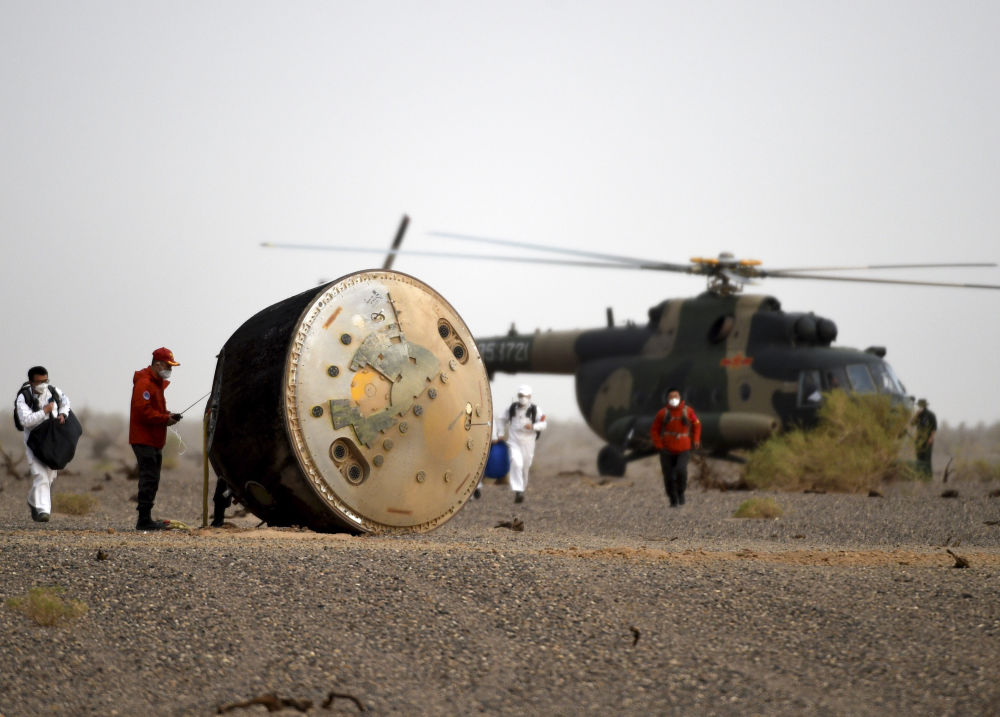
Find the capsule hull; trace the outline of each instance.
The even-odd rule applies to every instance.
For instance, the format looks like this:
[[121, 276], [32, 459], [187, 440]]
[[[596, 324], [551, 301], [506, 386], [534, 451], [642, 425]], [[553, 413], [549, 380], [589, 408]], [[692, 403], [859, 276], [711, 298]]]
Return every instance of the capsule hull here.
[[402, 532], [431, 530], [452, 517], [468, 499], [482, 474], [488, 456], [493, 414], [487, 373], [469, 329], [448, 302], [421, 281], [396, 271], [365, 271], [346, 276], [268, 307], [244, 323], [227, 341], [219, 355], [206, 420], [208, 455], [216, 472], [245, 506], [270, 525], [299, 525], [323, 532]]

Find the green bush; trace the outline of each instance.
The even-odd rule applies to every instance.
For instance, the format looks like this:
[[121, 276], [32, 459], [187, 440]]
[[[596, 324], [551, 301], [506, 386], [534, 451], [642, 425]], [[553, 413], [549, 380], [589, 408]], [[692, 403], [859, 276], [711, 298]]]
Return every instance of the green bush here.
[[753, 498], [742, 502], [735, 512], [733, 517], [738, 518], [745, 518], [768, 519], [779, 517], [783, 514], [783, 510], [775, 500], [770, 498]]
[[901, 453], [907, 445], [906, 432], [910, 417], [903, 407], [892, 404], [888, 396], [850, 394], [842, 390], [824, 394], [817, 427], [806, 430], [796, 429], [772, 437], [752, 452], [747, 463], [747, 482], [751, 487], [784, 490], [809, 490], [839, 492], [867, 492], [875, 489], [884, 481], [894, 479], [911, 479], [917, 476], [911, 465], [901, 461]]
[[87, 607], [80, 601], [63, 599], [61, 595], [65, 590], [59, 586], [31, 588], [25, 596], [18, 598], [12, 598], [7, 601], [7, 607], [23, 614], [40, 626], [52, 626], [68, 620], [72, 620], [82, 616], [87, 612]]

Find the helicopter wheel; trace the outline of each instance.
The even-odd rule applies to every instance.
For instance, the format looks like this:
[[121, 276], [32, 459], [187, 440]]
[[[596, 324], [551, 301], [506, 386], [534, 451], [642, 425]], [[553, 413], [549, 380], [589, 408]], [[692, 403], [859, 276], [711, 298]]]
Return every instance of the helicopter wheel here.
[[607, 443], [599, 452], [597, 459], [597, 464], [599, 475], [606, 476], [621, 477], [625, 475], [627, 463], [624, 453], [617, 447]]

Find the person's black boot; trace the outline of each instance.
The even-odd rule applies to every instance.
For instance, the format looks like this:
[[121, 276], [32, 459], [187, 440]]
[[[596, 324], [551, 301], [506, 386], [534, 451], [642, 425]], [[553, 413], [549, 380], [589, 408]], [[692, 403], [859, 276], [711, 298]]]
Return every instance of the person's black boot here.
[[213, 519], [211, 523], [211, 527], [223, 527], [225, 520], [225, 507], [220, 507], [219, 505], [215, 505]]
[[168, 525], [166, 521], [155, 520], [151, 518], [151, 509], [147, 509], [139, 511], [139, 517], [136, 524], [136, 530], [150, 531], [153, 530], [164, 530], [168, 528]]
[[518, 503], [523, 503], [524, 499], [524, 492], [522, 491], [516, 491], [515, 494], [514, 502], [520, 504]]
[[156, 520], [149, 518], [145, 520], [141, 518], [137, 521], [136, 530], [147, 531], [155, 531], [168, 529], [168, 521]]

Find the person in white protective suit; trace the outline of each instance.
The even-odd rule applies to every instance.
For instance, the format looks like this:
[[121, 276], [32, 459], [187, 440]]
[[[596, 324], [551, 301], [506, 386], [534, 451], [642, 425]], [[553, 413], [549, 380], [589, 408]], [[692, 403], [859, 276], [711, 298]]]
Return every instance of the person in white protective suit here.
[[530, 386], [524, 385], [519, 387], [517, 398], [503, 414], [498, 417], [497, 426], [498, 436], [508, 444], [510, 455], [509, 484], [515, 495], [515, 503], [523, 502], [535, 449], [535, 444], [539, 435], [547, 426], [546, 417], [541, 408], [532, 402], [532, 392]]
[[70, 412], [70, 402], [65, 393], [48, 384], [48, 372], [43, 366], [31, 367], [28, 373], [29, 381], [24, 384], [15, 401], [16, 423], [24, 432], [25, 452], [32, 479], [32, 484], [27, 501], [33, 521], [46, 522], [50, 520], [51, 506], [51, 487], [57, 475], [57, 471], [42, 463], [33, 453], [27, 442], [32, 431], [46, 420], [57, 420], [63, 424]]

